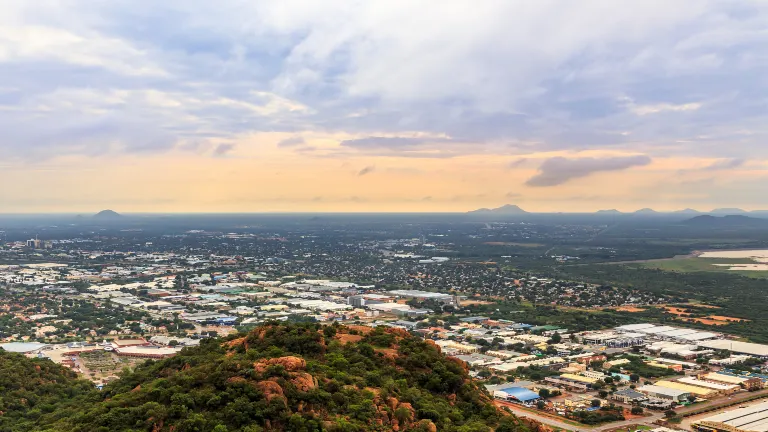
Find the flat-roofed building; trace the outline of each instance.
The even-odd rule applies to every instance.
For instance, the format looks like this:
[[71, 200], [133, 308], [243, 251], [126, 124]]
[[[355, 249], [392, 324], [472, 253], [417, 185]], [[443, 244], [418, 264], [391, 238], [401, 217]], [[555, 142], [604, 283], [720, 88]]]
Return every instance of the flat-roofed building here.
[[697, 421], [692, 424], [694, 428], [700, 431], [710, 432], [768, 432], [768, 402], [738, 409], [702, 419]]
[[582, 375], [589, 378], [600, 380], [606, 378], [606, 376], [603, 372], [595, 371], [586, 371], [586, 370], [581, 372], [581, 376]]
[[761, 389], [764, 385], [763, 381], [759, 378], [755, 377], [737, 376], [729, 374], [719, 373], [712, 372], [714, 373], [709, 373], [700, 378], [710, 381], [721, 383], [739, 385], [749, 390]]
[[682, 390], [664, 387], [656, 385], [646, 385], [636, 389], [640, 392], [646, 394], [649, 398], [665, 400], [673, 402], [682, 402], [686, 400], [690, 393]]
[[743, 342], [720, 339], [710, 340], [698, 342], [698, 346], [718, 350], [727, 350], [739, 354], [746, 354], [764, 358], [768, 358], [768, 345]]
[[561, 375], [560, 378], [571, 380], [584, 383], [586, 384], [590, 384], [590, 385], [595, 383], [600, 380], [598, 379], [580, 375], [570, 374], [566, 373]]
[[639, 392], [633, 389], [625, 389], [614, 392], [611, 396], [611, 399], [624, 403], [638, 403], [646, 400], [649, 398], [644, 394]]
[[700, 397], [705, 398], [709, 398], [717, 395], [717, 392], [713, 390], [697, 386], [685, 384], [680, 382], [672, 381], [660, 381], [655, 383], [656, 386], [661, 387], [678, 390]]
[[603, 365], [604, 368], [609, 369], [615, 366], [619, 367], [628, 364], [632, 362], [630, 360], [625, 358], [620, 358], [622, 359], [616, 359], [605, 362]]
[[586, 391], [589, 389], [589, 385], [587, 383], [561, 378], [562, 376], [558, 377], [557, 376], [553, 377], [546, 377], [545, 380], [546, 383], [559, 387], [566, 388], [573, 391]]
[[114, 348], [115, 353], [120, 356], [124, 356], [138, 358], [145, 358], [156, 359], [172, 357], [178, 353], [182, 348], [177, 347], [172, 348], [168, 347], [142, 346], [128, 346], [126, 347], [120, 347]]
[[631, 324], [618, 327], [616, 329], [620, 331], [627, 332], [638, 332], [649, 329], [657, 327], [656, 325], [646, 323], [644, 324]]
[[740, 385], [719, 383], [708, 381], [702, 380], [692, 377], [685, 377], [676, 381], [686, 384], [706, 388], [717, 392], [723, 394], [731, 394], [741, 389]]

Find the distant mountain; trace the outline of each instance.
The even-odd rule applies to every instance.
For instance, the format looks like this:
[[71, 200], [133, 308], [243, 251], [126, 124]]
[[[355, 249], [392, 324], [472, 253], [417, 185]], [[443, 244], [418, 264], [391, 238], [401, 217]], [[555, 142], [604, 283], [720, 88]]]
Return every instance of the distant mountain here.
[[112, 210], [105, 210], [101, 211], [93, 216], [95, 217], [93, 218], [107, 219], [111, 219], [120, 218], [121, 216], [120, 214]]
[[471, 214], [497, 214], [506, 215], [525, 214], [529, 214], [524, 210], [516, 205], [509, 204], [496, 208], [490, 209], [484, 208], [468, 212]]
[[660, 213], [650, 208], [644, 208], [633, 212], [636, 214], [644, 214], [646, 215], [656, 214]]
[[678, 214], [701, 214], [701, 212], [697, 210], [689, 208], [686, 208], [686, 209], [675, 211], [671, 213]]
[[615, 209], [609, 209], [605, 210], [600, 210], [594, 213], [597, 214], [605, 215], [616, 214], [623, 214], [622, 212]]
[[722, 215], [747, 214], [745, 210], [737, 208], [719, 208], [711, 211], [709, 214]]
[[742, 215], [728, 215], [720, 217], [709, 215], [700, 215], [683, 221], [683, 223], [690, 226], [707, 227], [736, 227], [753, 226], [768, 227], [768, 220], [760, 218], [756, 218]]

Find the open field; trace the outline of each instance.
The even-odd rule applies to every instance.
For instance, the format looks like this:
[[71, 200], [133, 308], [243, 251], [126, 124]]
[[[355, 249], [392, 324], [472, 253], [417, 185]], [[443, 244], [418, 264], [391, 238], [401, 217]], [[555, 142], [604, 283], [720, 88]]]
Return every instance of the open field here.
[[747, 257], [729, 258], [718, 258], [695, 256], [689, 257], [678, 257], [671, 259], [651, 260], [633, 263], [635, 265], [646, 268], [656, 269], [673, 272], [689, 273], [696, 272], [715, 272], [735, 274], [756, 278], [768, 278], [768, 265], [759, 263]]
[[624, 312], [637, 313], [646, 311], [648, 309], [641, 308], [634, 306], [620, 306], [612, 309], [620, 312]]

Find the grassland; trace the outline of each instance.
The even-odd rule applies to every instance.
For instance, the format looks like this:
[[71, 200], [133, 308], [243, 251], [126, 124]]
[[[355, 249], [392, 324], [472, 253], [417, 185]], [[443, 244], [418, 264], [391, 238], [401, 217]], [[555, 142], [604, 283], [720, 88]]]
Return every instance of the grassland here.
[[733, 274], [755, 278], [768, 278], [768, 271], [755, 270], [757, 271], [745, 270], [741, 271], [735, 270], [731, 270], [726, 266], [721, 265], [748, 264], [754, 264], [754, 261], [747, 258], [702, 258], [693, 256], [691, 257], [677, 257], [672, 259], [652, 260], [632, 263], [631, 265], [646, 268], [657, 269], [665, 271], [685, 273], [702, 272], [712, 272]]

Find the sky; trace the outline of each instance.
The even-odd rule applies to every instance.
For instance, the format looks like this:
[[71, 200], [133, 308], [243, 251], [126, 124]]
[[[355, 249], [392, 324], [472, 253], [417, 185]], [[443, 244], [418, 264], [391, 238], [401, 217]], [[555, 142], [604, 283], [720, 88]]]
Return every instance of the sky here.
[[2, 0], [0, 12], [0, 213], [93, 212], [108, 208], [120, 212], [455, 212], [514, 203], [529, 211], [579, 212], [613, 208], [621, 210], [736, 207], [768, 210], [768, 1], [640, 0], [526, 1], [318, 0], [166, 0], [159, 2], [140, 0]]

